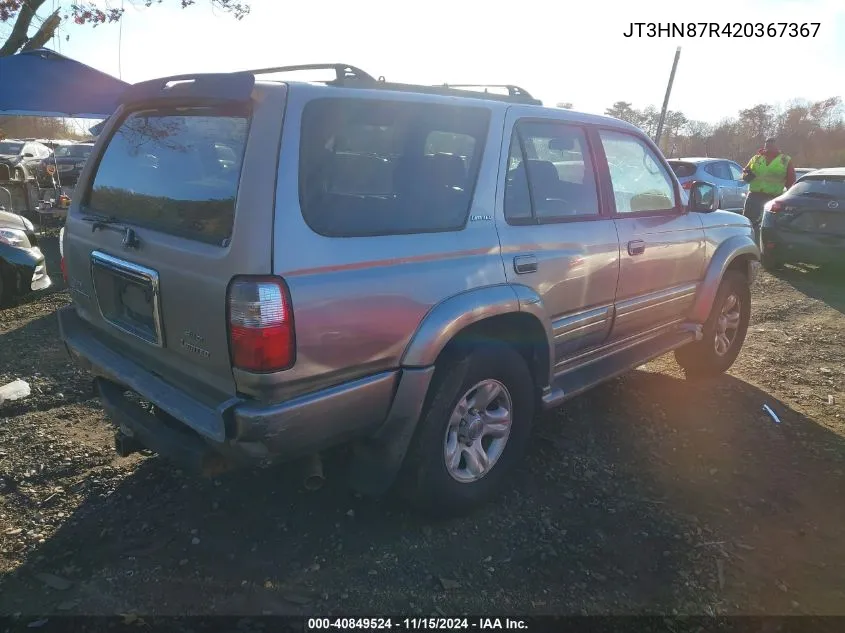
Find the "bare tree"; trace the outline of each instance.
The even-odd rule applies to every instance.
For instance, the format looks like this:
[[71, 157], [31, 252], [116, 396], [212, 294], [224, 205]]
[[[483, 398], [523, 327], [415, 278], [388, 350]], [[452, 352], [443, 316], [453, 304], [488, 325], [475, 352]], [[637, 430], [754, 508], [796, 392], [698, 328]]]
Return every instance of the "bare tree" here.
[[[777, 135], [781, 148], [792, 156], [797, 166], [816, 167], [845, 165], [845, 125], [842, 102], [838, 96], [816, 102], [795, 99], [782, 107], [776, 104], [758, 104], [740, 111], [736, 118], [727, 118], [714, 125], [698, 121], [690, 121], [680, 112], [668, 111], [664, 126], [665, 134], [661, 140], [662, 150], [668, 156], [706, 156], [732, 159], [743, 164], [760, 148], [766, 136]], [[659, 114], [654, 106], [638, 109], [628, 102], [618, 101], [606, 110], [606, 114], [628, 121], [638, 126], [648, 134], [653, 135]]]
[[[37, 24], [36, 14], [46, 5], [47, 0], [0, 0], [0, 23], [12, 24], [11, 32], [0, 47], [0, 57], [12, 55], [18, 52], [36, 49], [42, 47], [49, 42], [63, 22], [70, 21], [77, 25], [89, 25], [95, 27], [102, 24], [116, 22], [123, 18], [124, 9], [110, 7], [107, 0], [101, 0], [70, 5], [70, 13], [63, 13], [58, 8]], [[230, 13], [237, 19], [241, 19], [250, 12], [250, 3], [233, 0], [207, 0], [214, 7]], [[166, 0], [128, 0], [132, 4], [150, 7], [161, 3]], [[195, 4], [197, 0], [167, 0], [179, 3], [183, 9]]]

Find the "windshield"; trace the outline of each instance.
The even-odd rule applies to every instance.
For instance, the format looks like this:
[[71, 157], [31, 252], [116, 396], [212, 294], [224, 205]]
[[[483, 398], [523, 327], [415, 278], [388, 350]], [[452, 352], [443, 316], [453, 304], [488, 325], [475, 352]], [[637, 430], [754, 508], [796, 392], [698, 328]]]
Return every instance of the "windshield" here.
[[22, 143], [5, 142], [0, 142], [0, 154], [7, 155], [16, 155], [20, 153], [23, 145]]
[[835, 199], [845, 199], [845, 178], [841, 177], [814, 177], [810, 176], [803, 179], [797, 183], [791, 188], [789, 193], [793, 195], [797, 195]]
[[91, 146], [85, 145], [74, 145], [70, 146], [60, 146], [55, 148], [54, 155], [58, 158], [66, 157], [81, 158], [87, 158], [90, 154], [92, 149]]

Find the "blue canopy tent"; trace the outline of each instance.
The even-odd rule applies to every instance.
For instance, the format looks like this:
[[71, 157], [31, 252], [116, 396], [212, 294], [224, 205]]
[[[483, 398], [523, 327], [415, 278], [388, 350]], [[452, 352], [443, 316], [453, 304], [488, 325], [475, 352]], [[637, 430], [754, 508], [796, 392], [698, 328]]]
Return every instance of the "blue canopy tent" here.
[[116, 110], [121, 95], [129, 84], [86, 65], [47, 49], [40, 49], [0, 58], [0, 115], [15, 115], [96, 119], [106, 118]]
[[[130, 84], [48, 49], [38, 49], [0, 58], [0, 115], [12, 115], [93, 119], [106, 119], [117, 109], [121, 96]], [[10, 192], [12, 208], [20, 213], [37, 213], [40, 225], [46, 212], [40, 201], [42, 191], [31, 181], [11, 180], [10, 171], [6, 169], [8, 178], [4, 178], [4, 187]]]

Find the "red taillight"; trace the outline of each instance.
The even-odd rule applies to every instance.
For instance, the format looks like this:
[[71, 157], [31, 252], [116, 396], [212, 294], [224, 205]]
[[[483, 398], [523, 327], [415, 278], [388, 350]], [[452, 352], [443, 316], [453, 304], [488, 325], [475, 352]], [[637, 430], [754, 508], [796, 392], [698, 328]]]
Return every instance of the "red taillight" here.
[[64, 257], [62, 255], [60, 262], [60, 266], [63, 278], [66, 285], [68, 281], [67, 274]]
[[784, 210], [784, 203], [778, 200], [774, 200], [771, 204], [767, 210], [771, 213], [778, 213]]
[[230, 284], [228, 292], [228, 320], [232, 366], [246, 371], [269, 372], [286, 369], [293, 365], [295, 358], [295, 348], [293, 316], [287, 288], [281, 279], [273, 277], [236, 277]]
[[683, 182], [682, 187], [683, 189], [688, 191], [691, 190], [693, 182], [694, 181], [688, 181], [684, 183]]

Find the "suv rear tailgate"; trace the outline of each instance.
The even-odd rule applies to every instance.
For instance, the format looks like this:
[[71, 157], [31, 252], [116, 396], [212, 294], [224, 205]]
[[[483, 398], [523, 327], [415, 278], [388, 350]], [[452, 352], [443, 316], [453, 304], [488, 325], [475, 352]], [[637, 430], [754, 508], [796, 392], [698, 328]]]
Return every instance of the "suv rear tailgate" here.
[[97, 338], [147, 370], [212, 406], [236, 394], [228, 346], [226, 295], [231, 277], [242, 274], [270, 274], [272, 267], [272, 230], [277, 162], [286, 94], [284, 85], [256, 86], [251, 75], [200, 75], [173, 88], [164, 79], [133, 86], [133, 97], [111, 118], [83, 172], [66, 222], [65, 251], [68, 282], [78, 314], [99, 332]]

